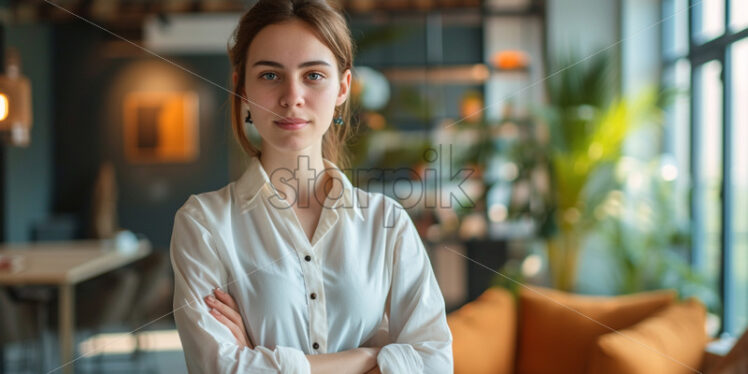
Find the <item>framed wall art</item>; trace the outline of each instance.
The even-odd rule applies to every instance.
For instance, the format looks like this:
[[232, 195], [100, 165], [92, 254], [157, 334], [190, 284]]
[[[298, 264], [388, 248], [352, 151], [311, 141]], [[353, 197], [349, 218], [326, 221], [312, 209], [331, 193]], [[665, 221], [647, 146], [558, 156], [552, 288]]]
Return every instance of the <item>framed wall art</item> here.
[[162, 92], [136, 91], [125, 95], [123, 106], [124, 151], [127, 161], [133, 163], [181, 163], [195, 161], [199, 155], [199, 134], [198, 130], [199, 104], [197, 93], [192, 91], [176, 91]]

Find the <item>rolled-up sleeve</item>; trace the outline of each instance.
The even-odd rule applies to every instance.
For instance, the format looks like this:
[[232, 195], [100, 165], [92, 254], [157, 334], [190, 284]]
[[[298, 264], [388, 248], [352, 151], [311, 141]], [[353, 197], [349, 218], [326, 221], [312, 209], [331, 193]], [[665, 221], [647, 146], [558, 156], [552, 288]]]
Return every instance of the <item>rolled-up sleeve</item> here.
[[380, 350], [377, 360], [380, 371], [384, 374], [395, 373], [453, 373], [452, 337], [446, 321], [444, 300], [434, 275], [427, 253], [411, 219], [399, 205], [395, 209], [396, 223], [393, 228], [392, 277], [388, 308], [390, 343]]
[[225, 266], [221, 263], [213, 237], [200, 211], [192, 205], [188, 206], [189, 202], [176, 213], [171, 240], [170, 251], [175, 279], [175, 285], [173, 305], [175, 321], [183, 348], [188, 370], [191, 374], [208, 373], [290, 373], [306, 374], [310, 372], [310, 367], [303, 351], [295, 348], [277, 346], [272, 349], [261, 346], [251, 349], [239, 346], [229, 329], [209, 314], [209, 309], [203, 300], [216, 287], [226, 288], [227, 282], [227, 272]]

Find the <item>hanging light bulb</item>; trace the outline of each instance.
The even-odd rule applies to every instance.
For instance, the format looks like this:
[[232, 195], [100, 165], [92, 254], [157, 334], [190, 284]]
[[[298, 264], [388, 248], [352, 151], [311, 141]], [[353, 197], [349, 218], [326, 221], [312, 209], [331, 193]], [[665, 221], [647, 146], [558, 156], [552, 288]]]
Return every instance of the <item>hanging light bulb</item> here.
[[6, 63], [5, 74], [0, 75], [0, 132], [5, 140], [12, 145], [24, 147], [28, 146], [30, 142], [30, 134], [32, 123], [31, 96], [31, 88], [29, 80], [21, 74], [20, 59], [17, 52], [13, 49], [9, 49]]

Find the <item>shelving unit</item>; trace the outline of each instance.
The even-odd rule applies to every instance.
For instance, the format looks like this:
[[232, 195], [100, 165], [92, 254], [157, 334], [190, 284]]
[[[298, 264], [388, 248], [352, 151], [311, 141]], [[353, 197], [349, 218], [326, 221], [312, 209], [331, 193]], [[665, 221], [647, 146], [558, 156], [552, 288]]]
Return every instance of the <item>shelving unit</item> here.
[[[366, 190], [381, 192], [400, 201], [414, 219], [430, 249], [436, 272], [449, 286], [444, 291], [450, 305], [460, 305], [465, 299], [484, 289], [489, 279], [467, 279], [468, 263], [455, 258], [455, 254], [439, 248], [445, 243], [455, 250], [483, 260], [499, 269], [508, 258], [505, 252], [499, 256], [486, 248], [525, 248], [527, 241], [537, 230], [536, 221], [526, 216], [510, 218], [511, 201], [520, 178], [520, 164], [500, 152], [507, 152], [505, 146], [477, 178], [449, 180], [454, 171], [466, 166], [461, 157], [487, 140], [527, 133], [531, 105], [542, 103], [544, 95], [545, 27], [544, 1], [513, 0], [509, 1], [483, 1], [471, 8], [450, 9], [406, 10], [377, 13], [374, 17], [352, 13], [349, 21], [353, 34], [361, 46], [355, 64], [379, 70], [389, 81], [392, 92], [389, 105], [378, 114], [389, 123], [386, 129], [369, 130], [365, 136], [366, 148], [361, 158], [365, 164], [353, 167], [378, 168], [391, 171], [388, 176], [376, 176], [372, 179], [361, 178], [353, 182]], [[530, 60], [528, 65], [514, 69], [496, 69], [492, 62], [497, 51], [521, 51]], [[476, 120], [461, 121], [469, 111], [461, 107], [466, 96], [476, 94], [483, 99], [477, 106], [482, 115]], [[480, 203], [473, 208], [457, 209], [457, 200], [435, 206], [435, 202], [443, 203], [454, 195]], [[508, 124], [504, 102], [508, 96], [513, 104], [512, 124]], [[439, 160], [425, 160], [424, 147], [436, 148]], [[515, 176], [509, 177], [501, 172], [502, 164], [514, 166]], [[465, 237], [465, 232], [481, 232], [471, 239]], [[516, 127], [514, 135], [506, 134], [506, 127]], [[423, 178], [426, 168], [437, 174]], [[503, 214], [496, 214], [496, 207], [504, 209]], [[471, 269], [482, 274], [483, 269]]]
[[[390, 104], [380, 112], [390, 128], [423, 136], [424, 140], [435, 144], [449, 137], [441, 134], [445, 127], [455, 127], [461, 130], [476, 127], [475, 121], [464, 121], [465, 113], [475, 113], [462, 107], [463, 99], [469, 95], [480, 97], [478, 121], [485, 125], [500, 123], [504, 98], [509, 98], [515, 105], [515, 113], [521, 116], [528, 116], [530, 103], [543, 101], [543, 84], [532, 84], [542, 80], [545, 43], [545, 16], [543, 0], [487, 0], [468, 2], [410, 1], [384, 2], [368, 13], [355, 11], [363, 2], [351, 1], [343, 2], [349, 8], [349, 25], [359, 46], [355, 66], [366, 66], [382, 72], [389, 82], [391, 90]], [[494, 68], [491, 63], [494, 54], [503, 50], [521, 50], [530, 59], [527, 68], [504, 70]], [[412, 136], [403, 136], [403, 142], [386, 141], [393, 148], [409, 148]], [[369, 160], [376, 157], [369, 152]]]

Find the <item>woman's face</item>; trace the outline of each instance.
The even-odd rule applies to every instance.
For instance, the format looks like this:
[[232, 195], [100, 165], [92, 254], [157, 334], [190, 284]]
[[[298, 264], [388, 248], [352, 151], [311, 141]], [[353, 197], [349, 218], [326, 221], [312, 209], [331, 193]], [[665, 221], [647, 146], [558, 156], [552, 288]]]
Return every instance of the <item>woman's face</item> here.
[[249, 47], [244, 86], [253, 123], [263, 140], [263, 148], [270, 146], [279, 151], [303, 151], [321, 147], [321, 139], [331, 124], [335, 108], [346, 100], [350, 86], [351, 70], [339, 74], [335, 56], [325, 44], [317, 38], [312, 29], [301, 21], [295, 20], [265, 27], [254, 38]]

